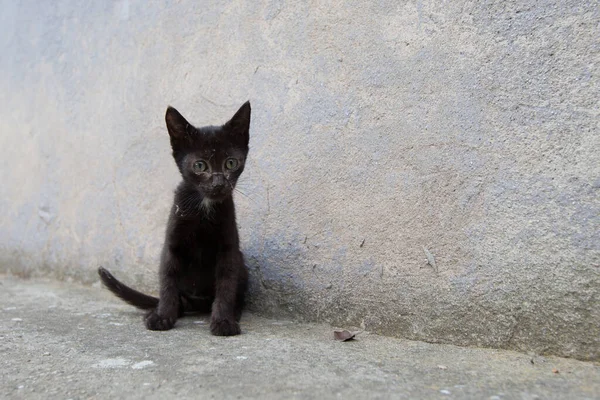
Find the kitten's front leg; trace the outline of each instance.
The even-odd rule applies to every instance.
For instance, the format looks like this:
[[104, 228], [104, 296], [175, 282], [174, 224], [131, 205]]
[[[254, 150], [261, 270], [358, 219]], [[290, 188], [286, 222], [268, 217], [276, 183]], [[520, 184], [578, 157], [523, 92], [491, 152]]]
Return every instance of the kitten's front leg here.
[[240, 279], [245, 279], [243, 257], [241, 252], [237, 249], [223, 252], [217, 256], [216, 275], [216, 295], [213, 303], [210, 330], [212, 334], [219, 336], [230, 336], [240, 334], [241, 331], [235, 315], [239, 312], [236, 308], [239, 302], [237, 298]]
[[159, 281], [160, 281], [160, 289], [159, 304], [157, 309], [151, 311], [146, 315], [145, 320], [146, 327], [150, 330], [169, 330], [173, 327], [179, 314], [179, 295], [176, 278], [180, 270], [181, 264], [177, 257], [171, 253], [167, 248], [162, 253]]

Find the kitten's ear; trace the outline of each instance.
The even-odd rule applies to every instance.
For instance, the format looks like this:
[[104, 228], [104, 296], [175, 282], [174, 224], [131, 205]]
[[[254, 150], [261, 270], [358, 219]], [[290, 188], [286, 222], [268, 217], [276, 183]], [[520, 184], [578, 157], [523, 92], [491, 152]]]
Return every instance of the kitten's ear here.
[[190, 125], [186, 119], [174, 108], [170, 106], [168, 106], [165, 117], [167, 127], [169, 135], [173, 139], [180, 139], [184, 137], [187, 133], [188, 128]]
[[241, 138], [247, 147], [249, 140], [249, 131], [251, 116], [251, 109], [250, 102], [246, 101], [240, 108], [230, 120], [225, 124], [228, 129], [235, 135]]

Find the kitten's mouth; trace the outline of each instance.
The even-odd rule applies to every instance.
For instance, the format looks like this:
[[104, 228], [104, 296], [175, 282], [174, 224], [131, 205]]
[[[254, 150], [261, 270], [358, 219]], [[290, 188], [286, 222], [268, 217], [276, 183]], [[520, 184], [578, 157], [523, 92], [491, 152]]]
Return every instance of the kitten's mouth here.
[[213, 202], [220, 202], [230, 195], [230, 191], [213, 191], [215, 192], [208, 193], [205, 195], [205, 199], [206, 198]]

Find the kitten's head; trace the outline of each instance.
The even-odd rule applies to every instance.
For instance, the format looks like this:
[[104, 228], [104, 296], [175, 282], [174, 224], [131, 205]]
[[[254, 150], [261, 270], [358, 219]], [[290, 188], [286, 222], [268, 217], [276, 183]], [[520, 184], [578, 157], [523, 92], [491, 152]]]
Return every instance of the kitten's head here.
[[187, 183], [196, 188], [203, 198], [204, 203], [219, 202], [231, 195], [237, 181], [243, 171], [248, 151], [250, 118], [251, 114], [250, 102], [246, 102], [227, 123], [221, 126], [209, 126], [198, 128], [193, 126], [174, 108], [168, 107], [165, 118], [170, 138], [174, 158], [183, 178]]

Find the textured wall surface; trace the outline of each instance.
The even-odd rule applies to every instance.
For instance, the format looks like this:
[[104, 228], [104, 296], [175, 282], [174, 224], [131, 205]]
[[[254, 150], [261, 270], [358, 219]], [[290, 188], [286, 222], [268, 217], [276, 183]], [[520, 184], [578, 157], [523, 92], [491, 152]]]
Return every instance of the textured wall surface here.
[[[2, 0], [0, 11], [0, 179], [0, 271], [94, 282], [99, 264], [141, 289], [155, 291], [157, 263], [173, 189], [179, 181], [163, 119], [168, 103], [197, 125], [224, 123], [247, 98], [252, 101], [251, 156], [236, 199], [243, 246], [252, 274], [251, 307], [264, 313], [361, 326], [368, 330], [427, 341], [517, 349], [600, 360], [600, 30], [599, 3], [574, 0], [518, 1], [220, 1], [19, 2]], [[426, 251], [435, 261], [435, 269], [426, 262]]]

